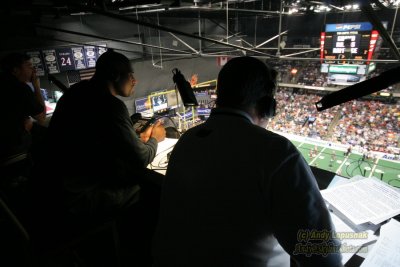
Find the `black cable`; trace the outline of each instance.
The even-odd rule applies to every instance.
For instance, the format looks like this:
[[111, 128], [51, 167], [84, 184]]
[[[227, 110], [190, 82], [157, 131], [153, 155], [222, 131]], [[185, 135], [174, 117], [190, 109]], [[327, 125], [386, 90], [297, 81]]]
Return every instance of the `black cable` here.
[[176, 130], [176, 131], [179, 135], [180, 138], [181, 134], [182, 133], [180, 133], [176, 124], [172, 119], [172, 118], [166, 115], [165, 115], [161, 117], [166, 117], [167, 118], [171, 121], [173, 125]]
[[[154, 116], [157, 120], [161, 118], [167, 118], [172, 122], [173, 126], [176, 130], [176, 131], [179, 135], [180, 138], [181, 134], [181, 131], [180, 133], [176, 124], [172, 119], [172, 118], [167, 115], [157, 115], [155, 116]], [[147, 120], [148, 119], [150, 120], [151, 118], [143, 118]]]
[[[156, 168], [164, 168], [161, 170], [165, 170], [167, 166], [162, 167], [161, 165], [160, 167], [161, 159], [163, 158], [161, 158], [157, 166], [153, 165], [152, 161], [150, 164], [150, 165], [153, 169], [153, 167]], [[155, 158], [159, 155], [169, 150], [174, 148], [175, 144], [171, 146], [164, 150], [160, 152], [155, 155]]]
[[216, 105], [216, 99], [214, 99], [210, 100], [207, 104], [207, 106], [211, 106], [209, 105], [214, 102], [213, 106], [210, 108], [214, 108]]
[[398, 179], [390, 179], [392, 180], [388, 180], [387, 183], [391, 186], [395, 187], [396, 188], [400, 188], [400, 185], [395, 185], [391, 184], [392, 181], [396, 181], [400, 183], [400, 180]]

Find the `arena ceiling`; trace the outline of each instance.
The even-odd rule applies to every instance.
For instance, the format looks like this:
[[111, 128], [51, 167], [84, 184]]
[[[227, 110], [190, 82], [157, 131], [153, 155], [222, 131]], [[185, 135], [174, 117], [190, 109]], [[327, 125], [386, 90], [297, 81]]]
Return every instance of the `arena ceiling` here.
[[[145, 48], [154, 48], [159, 49], [174, 56], [214, 56], [244, 54], [270, 58], [300, 58], [309, 51], [315, 51], [318, 47], [305, 48], [303, 52], [297, 53], [290, 52], [282, 56], [280, 52], [282, 45], [282, 38], [287, 31], [281, 27], [282, 16], [306, 16], [314, 14], [321, 14], [363, 12], [368, 13], [368, 17], [377, 29], [380, 23], [374, 16], [374, 10], [394, 9], [399, 6], [400, 0], [375, 0], [371, 1], [337, 0], [314, 1], [310, 0], [289, 0], [285, 1], [267, 0], [230, 0], [224, 1], [210, 0], [71, 0], [7, 0], [2, 3], [1, 14], [1, 23], [6, 40], [3, 45], [9, 49], [22, 42], [41, 45], [41, 41], [46, 39], [60, 42], [94, 40], [102, 38], [107, 41], [117, 42], [142, 47], [133, 53], [146, 54]], [[248, 42], [249, 38], [256, 38], [240, 31], [231, 24], [254, 16], [265, 19], [270, 19], [276, 21], [275, 33], [257, 44]], [[152, 43], [148, 40], [162, 35], [166, 35], [179, 43], [183, 48], [179, 49], [166, 45]], [[132, 39], [109, 26], [118, 20], [125, 25], [132, 25]], [[396, 57], [400, 59], [397, 47], [386, 31], [382, 28], [384, 40], [395, 53]], [[67, 27], [78, 17], [87, 23], [74, 31], [73, 27]], [[171, 25], [166, 21], [173, 19], [186, 19], [187, 25]], [[141, 37], [142, 32], [135, 30], [133, 25], [149, 29], [147, 39]], [[217, 25], [219, 31], [210, 26], [205, 30], [204, 19]], [[91, 22], [98, 27], [103, 29], [95, 29], [85, 30]], [[28, 41], [24, 41], [28, 37], [33, 37]], [[131, 41], [135, 35], [137, 40]]]

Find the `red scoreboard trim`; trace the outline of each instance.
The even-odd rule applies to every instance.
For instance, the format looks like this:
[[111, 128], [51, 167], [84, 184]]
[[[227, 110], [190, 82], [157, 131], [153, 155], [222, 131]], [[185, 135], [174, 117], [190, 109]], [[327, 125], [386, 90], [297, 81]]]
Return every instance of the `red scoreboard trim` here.
[[371, 33], [370, 43], [369, 45], [368, 56], [368, 60], [367, 64], [369, 64], [369, 60], [373, 59], [372, 58], [373, 53], [375, 49], [379, 36], [379, 32], [375, 30], [374, 29]]
[[321, 64], [323, 61], [324, 57], [324, 53], [325, 37], [325, 32], [321, 32], [320, 47], [320, 54]]

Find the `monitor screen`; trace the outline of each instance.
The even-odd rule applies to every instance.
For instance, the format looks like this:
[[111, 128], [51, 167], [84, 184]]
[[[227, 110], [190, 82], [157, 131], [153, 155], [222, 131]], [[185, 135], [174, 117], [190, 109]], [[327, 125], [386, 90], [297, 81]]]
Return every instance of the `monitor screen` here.
[[197, 108], [197, 112], [198, 116], [209, 116], [211, 112], [211, 109], [209, 108]]
[[136, 113], [140, 113], [151, 109], [151, 106], [148, 100], [148, 97], [143, 97], [135, 100], [135, 103]]
[[[182, 100], [179, 94], [179, 92], [177, 95], [175, 91], [170, 91], [166, 93], [168, 105], [170, 109], [173, 109], [178, 108], [178, 100], [179, 102], [179, 106], [183, 105], [182, 104]], [[178, 94], [178, 98], [177, 100], [177, 96]]]
[[151, 99], [153, 110], [153, 112], [159, 112], [167, 109], [168, 107], [168, 103], [166, 94], [160, 94], [162, 95], [152, 96]]

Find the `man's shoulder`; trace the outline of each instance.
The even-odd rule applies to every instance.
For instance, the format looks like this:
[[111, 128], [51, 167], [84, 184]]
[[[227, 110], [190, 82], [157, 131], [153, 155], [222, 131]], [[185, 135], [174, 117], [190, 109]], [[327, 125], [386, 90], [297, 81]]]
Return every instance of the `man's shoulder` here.
[[86, 80], [73, 84], [66, 92], [63, 93], [68, 94], [77, 94], [86, 92], [91, 86], [91, 85], [90, 81]]
[[258, 141], [263, 141], [267, 143], [271, 148], [281, 147], [281, 148], [285, 147], [289, 149], [293, 147], [294, 147], [290, 140], [285, 137], [281, 135], [256, 125], [251, 125], [251, 131], [249, 131], [249, 138], [253, 138], [257, 140]]
[[13, 94], [23, 96], [29, 95], [29, 92], [33, 94], [31, 89], [28, 84], [19, 81], [11, 75], [4, 75], [0, 76], [1, 83], [1, 87], [5, 88], [4, 92], [12, 93]]

